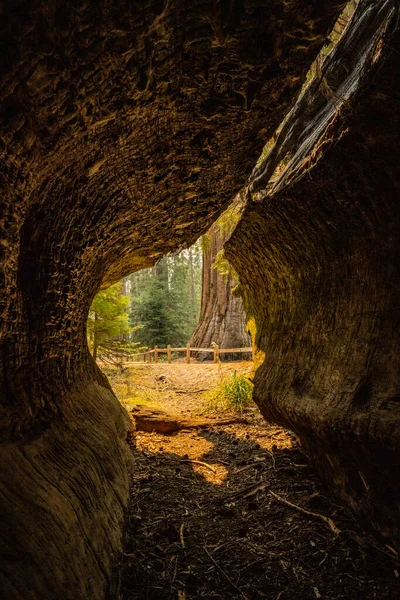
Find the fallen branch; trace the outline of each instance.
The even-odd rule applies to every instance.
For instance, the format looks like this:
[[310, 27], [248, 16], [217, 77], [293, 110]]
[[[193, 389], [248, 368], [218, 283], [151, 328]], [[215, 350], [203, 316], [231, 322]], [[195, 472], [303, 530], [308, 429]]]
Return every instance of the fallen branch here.
[[153, 409], [142, 405], [138, 405], [130, 411], [131, 418], [134, 419], [136, 431], [154, 432], [166, 434], [172, 433], [184, 429], [190, 429], [214, 427], [228, 425], [238, 423], [242, 423], [246, 424], [247, 420], [242, 417], [223, 419], [210, 419], [202, 418], [184, 419], [179, 416], [169, 414], [164, 411]]
[[299, 506], [294, 504], [278, 495], [270, 490], [270, 494], [276, 499], [282, 503], [299, 512], [308, 516], [321, 520], [328, 525], [335, 535], [340, 535], [341, 531], [336, 525], [332, 519], [324, 515], [307, 510]]
[[209, 552], [205, 546], [202, 547], [214, 565], [220, 572], [233, 589], [241, 595], [244, 600], [248, 600], [244, 593], [235, 585], [224, 570], [220, 566]]

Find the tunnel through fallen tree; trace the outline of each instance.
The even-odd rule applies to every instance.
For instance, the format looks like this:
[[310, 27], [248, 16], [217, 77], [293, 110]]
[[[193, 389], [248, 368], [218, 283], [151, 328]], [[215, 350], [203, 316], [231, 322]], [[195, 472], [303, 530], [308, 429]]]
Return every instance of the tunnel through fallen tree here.
[[[209, 227], [245, 183], [263, 147], [291, 107], [341, 8], [336, 2], [166, 2], [113, 3], [91, 0], [82, 4], [22, 0], [2, 5], [0, 82], [1, 220], [1, 449], [2, 479], [0, 509], [3, 519], [1, 582], [7, 600], [117, 597], [116, 568], [122, 545], [122, 527], [128, 499], [130, 454], [125, 441], [129, 424], [109, 385], [88, 353], [85, 328], [89, 307], [97, 291], [133, 271], [151, 265], [166, 252], [192, 242]], [[393, 35], [399, 5], [390, 0], [362, 4], [357, 22], [376, 14], [360, 41], [381, 36], [372, 59], [376, 66], [364, 80], [359, 95], [336, 111], [311, 155], [334, 143], [311, 171], [289, 188], [280, 187], [261, 204], [249, 205], [229, 245], [229, 257], [239, 270], [244, 299], [256, 333], [256, 344], [267, 355], [256, 376], [256, 393], [265, 414], [292, 427], [319, 464], [339, 486], [349, 502], [384, 534], [398, 540], [397, 500], [398, 420], [398, 206], [397, 123], [398, 115], [398, 33]]]

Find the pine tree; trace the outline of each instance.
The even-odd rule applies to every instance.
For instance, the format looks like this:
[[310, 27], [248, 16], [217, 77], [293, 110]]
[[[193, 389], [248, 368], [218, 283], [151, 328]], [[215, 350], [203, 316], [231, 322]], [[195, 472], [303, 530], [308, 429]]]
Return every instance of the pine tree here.
[[151, 347], [155, 345], [164, 347], [168, 344], [175, 346], [181, 346], [186, 344], [197, 322], [200, 304], [201, 282], [201, 250], [199, 244], [188, 250], [184, 250], [178, 254], [165, 256], [152, 268], [131, 275], [131, 325], [142, 325], [141, 329], [135, 334], [134, 339]]
[[122, 293], [122, 281], [97, 294], [94, 299], [90, 308], [87, 324], [87, 330], [89, 346], [92, 352], [94, 359], [120, 365], [123, 359], [139, 351], [136, 344], [132, 344], [121, 338], [132, 333], [132, 328], [129, 321], [129, 306], [130, 302], [129, 297]]

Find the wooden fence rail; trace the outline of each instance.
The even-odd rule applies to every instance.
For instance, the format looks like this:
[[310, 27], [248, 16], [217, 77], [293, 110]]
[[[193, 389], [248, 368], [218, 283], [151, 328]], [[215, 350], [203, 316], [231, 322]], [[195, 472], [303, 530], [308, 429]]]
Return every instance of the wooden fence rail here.
[[160, 353], [166, 353], [167, 355], [168, 364], [172, 362], [172, 352], [184, 352], [186, 356], [186, 361], [189, 365], [191, 358], [191, 353], [194, 352], [212, 353], [213, 357], [214, 363], [218, 363], [220, 354], [235, 353], [252, 353], [252, 358], [254, 361], [254, 352], [252, 347], [232, 348], [219, 348], [218, 344], [213, 344], [212, 348], [198, 348], [192, 347], [188, 344], [184, 347], [172, 347], [169, 345], [165, 348], [160, 348], [156, 346], [151, 350], [139, 354], [138, 357], [142, 357], [143, 362], [153, 362], [158, 363]]

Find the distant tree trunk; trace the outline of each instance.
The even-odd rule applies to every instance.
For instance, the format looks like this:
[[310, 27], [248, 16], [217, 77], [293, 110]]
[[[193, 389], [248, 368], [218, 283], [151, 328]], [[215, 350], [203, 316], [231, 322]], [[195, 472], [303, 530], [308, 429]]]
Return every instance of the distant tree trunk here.
[[169, 278], [168, 259], [166, 255], [164, 255], [153, 267], [153, 274], [157, 277], [167, 285], [167, 289], [169, 286]]
[[193, 259], [193, 250], [190, 246], [188, 255], [189, 259], [190, 286], [191, 319], [193, 319], [193, 324], [196, 319], [196, 300], [195, 279]]
[[[224, 348], [246, 347], [250, 345], [251, 341], [246, 329], [246, 318], [241, 299], [233, 295], [231, 291], [236, 284], [230, 276], [223, 276], [212, 266], [216, 256], [223, 246], [224, 240], [218, 231], [218, 225], [214, 224], [207, 233], [211, 241], [203, 251], [202, 294], [199, 321], [190, 341], [190, 345], [194, 347], [211, 347], [213, 342]], [[200, 355], [200, 359], [205, 356]]]
[[129, 296], [130, 288], [130, 281], [129, 277], [126, 277], [122, 279], [121, 294], [125, 296]]

